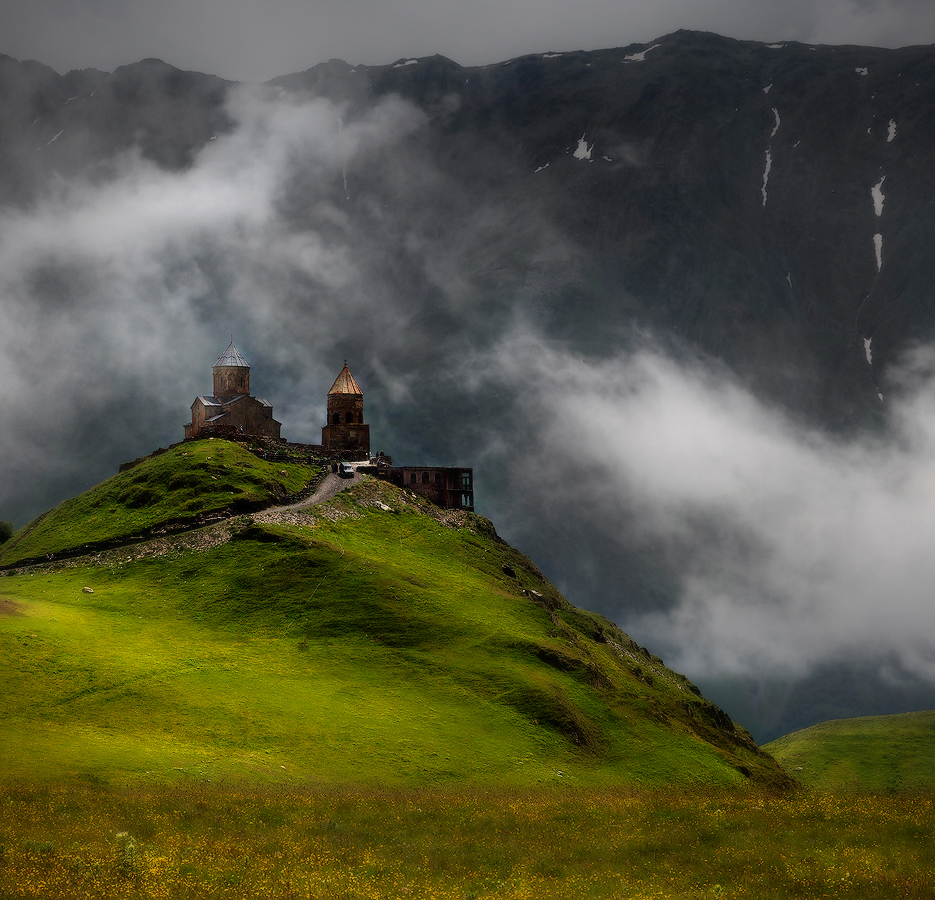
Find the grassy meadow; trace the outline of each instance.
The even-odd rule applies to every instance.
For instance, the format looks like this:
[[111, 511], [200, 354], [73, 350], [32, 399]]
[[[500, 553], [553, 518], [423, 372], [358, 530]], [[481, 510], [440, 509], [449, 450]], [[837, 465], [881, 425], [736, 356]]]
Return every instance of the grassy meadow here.
[[[480, 515], [441, 510], [386, 483], [368, 478], [311, 510], [239, 515], [200, 529], [1, 574], [0, 603], [0, 898], [503, 898], [932, 897], [934, 793], [832, 793], [795, 789], [789, 776], [689, 682], [601, 617], [576, 609]], [[45, 515], [14, 536], [0, 563], [60, 552], [233, 506], [231, 497], [270, 500], [301, 489], [320, 474], [314, 466], [262, 462], [233, 443], [201, 440], [154, 457]], [[827, 753], [847, 755], [845, 743]]]
[[697, 898], [776, 898], [931, 898], [935, 893], [935, 795], [871, 795], [721, 790], [469, 787], [384, 789], [263, 789], [193, 783], [174, 787], [116, 789], [8, 784], [0, 789], [0, 897], [18, 898], [193, 898], [290, 898], [483, 898], [543, 900], [574, 898]]
[[935, 710], [895, 715], [872, 716], [825, 722], [783, 737], [766, 746], [802, 784], [824, 790], [901, 791], [929, 790], [935, 787]]

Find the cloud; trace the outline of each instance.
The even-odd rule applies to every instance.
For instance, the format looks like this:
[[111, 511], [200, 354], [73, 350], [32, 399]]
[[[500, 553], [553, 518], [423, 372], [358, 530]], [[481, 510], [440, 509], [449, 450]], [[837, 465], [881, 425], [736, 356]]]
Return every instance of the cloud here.
[[930, 43], [935, 39], [935, 8], [922, 0], [824, 0], [816, 5], [811, 28], [811, 41], [817, 43], [850, 44], [893, 47]]
[[[475, 391], [491, 382], [522, 385], [522, 402], [515, 405], [517, 436], [510, 447], [490, 451], [509, 472], [509, 502], [526, 505], [512, 516], [527, 523], [521, 542], [553, 520], [575, 534], [575, 551], [604, 569], [603, 592], [609, 592], [608, 565], [614, 554], [653, 547], [677, 575], [675, 588], [666, 604], [642, 610], [627, 605], [627, 597], [573, 596], [574, 601], [612, 615], [634, 636], [666, 655], [668, 663], [697, 677], [804, 675], [822, 663], [848, 658], [899, 660], [906, 673], [935, 682], [931, 586], [935, 581], [935, 556], [930, 549], [935, 528], [935, 350], [918, 348], [898, 375], [900, 398], [891, 402], [887, 432], [843, 440], [802, 425], [756, 399], [720, 365], [694, 357], [677, 358], [650, 343], [600, 360], [577, 356], [526, 333], [501, 344], [494, 357], [472, 363]], [[537, 498], [547, 496], [548, 512], [536, 515]], [[591, 540], [602, 531], [604, 545]]]
[[[0, 453], [11, 476], [0, 485], [0, 510], [18, 524], [113, 473], [117, 464], [177, 439], [194, 394], [209, 389], [209, 367], [232, 334], [253, 365], [253, 390], [270, 400], [289, 440], [318, 441], [326, 392], [345, 356], [366, 387], [373, 431], [419, 455], [427, 446], [442, 454], [451, 404], [436, 391], [448, 361], [498, 340], [514, 312], [536, 292], [530, 285], [566, 268], [571, 252], [537, 208], [545, 203], [492, 148], [464, 147], [444, 165], [434, 158], [425, 113], [393, 96], [360, 113], [294, 92], [236, 89], [226, 104], [234, 129], [208, 142], [183, 170], [164, 169], [134, 150], [107, 161], [90, 160], [87, 177], [50, 177], [46, 192], [26, 208], [0, 207], [0, 373], [5, 389], [0, 411]], [[443, 411], [426, 417], [430, 404]]]
[[[177, 440], [194, 385], [203, 385], [213, 352], [220, 352], [231, 330], [268, 361], [266, 376], [302, 368], [293, 378], [328, 380], [328, 361], [314, 352], [350, 333], [361, 304], [372, 302], [354, 259], [355, 238], [346, 209], [346, 170], [358, 160], [401, 142], [424, 125], [422, 113], [392, 97], [357, 119], [345, 122], [343, 109], [324, 101], [267, 100], [247, 89], [231, 94], [228, 112], [237, 124], [233, 132], [208, 143], [188, 170], [166, 171], [132, 151], [111, 162], [109, 176], [51, 181], [48, 191], [28, 209], [0, 209], [0, 379], [4, 385], [0, 453], [8, 468], [0, 501], [8, 508], [35, 514], [67, 484], [94, 484], [112, 463], [114, 454], [146, 452], [160, 442]], [[310, 439], [324, 393], [312, 391], [302, 399]], [[43, 483], [44, 490], [30, 492], [29, 483]]]

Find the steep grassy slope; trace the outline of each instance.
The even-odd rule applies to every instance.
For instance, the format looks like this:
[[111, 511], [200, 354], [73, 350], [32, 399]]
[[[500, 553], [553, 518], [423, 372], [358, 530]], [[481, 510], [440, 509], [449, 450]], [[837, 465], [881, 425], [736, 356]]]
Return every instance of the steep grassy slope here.
[[384, 784], [440, 783], [461, 780], [514, 784], [549, 782], [744, 784], [748, 778], [779, 785], [787, 776], [690, 683], [605, 621], [569, 605], [527, 559], [499, 539], [487, 520], [470, 514], [440, 510], [389, 485], [370, 479], [309, 512], [245, 516], [193, 535], [160, 540], [160, 556], [144, 545], [101, 553], [92, 564], [66, 564], [0, 580], [0, 653], [7, 662], [0, 676], [0, 775], [40, 779], [81, 778], [120, 783], [190, 777]]
[[194, 523], [204, 514], [284, 497], [305, 487], [320, 471], [316, 468], [301, 464], [264, 461], [232, 441], [207, 439], [184, 443], [143, 462], [35, 519], [13, 536], [0, 553], [0, 565], [8, 565], [80, 547], [127, 538], [158, 526]]
[[866, 717], [829, 721], [780, 738], [765, 747], [798, 779], [809, 786], [829, 790], [847, 788], [872, 791], [935, 789], [935, 711], [894, 715]]

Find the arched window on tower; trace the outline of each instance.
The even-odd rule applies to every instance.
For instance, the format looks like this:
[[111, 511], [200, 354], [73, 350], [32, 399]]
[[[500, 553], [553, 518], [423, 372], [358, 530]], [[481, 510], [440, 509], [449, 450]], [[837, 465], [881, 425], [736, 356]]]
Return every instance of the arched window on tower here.
[[415, 484], [417, 479], [415, 471], [410, 476], [410, 483]]
[[333, 424], [335, 425], [339, 425], [340, 423], [340, 413], [334, 413], [333, 418]]
[[429, 473], [427, 472], [423, 472], [421, 478], [422, 483], [424, 484], [428, 484], [429, 482]]

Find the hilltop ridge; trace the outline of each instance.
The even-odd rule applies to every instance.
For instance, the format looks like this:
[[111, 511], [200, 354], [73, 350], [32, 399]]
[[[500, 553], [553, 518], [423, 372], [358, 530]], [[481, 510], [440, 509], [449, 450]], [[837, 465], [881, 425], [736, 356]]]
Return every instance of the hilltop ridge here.
[[[437, 507], [409, 491], [364, 475], [357, 483], [316, 507], [236, 514], [205, 528], [26, 569], [0, 579], [0, 643], [6, 658], [2, 713], [14, 726], [0, 738], [0, 774], [19, 777], [173, 781], [187, 776], [282, 781], [314, 779], [325, 783], [570, 782], [789, 785], [791, 781], [778, 764], [691, 683], [602, 617], [573, 608], [528, 559], [501, 540], [490, 522], [474, 513]], [[96, 508], [114, 509], [127, 485], [119, 478], [42, 516], [43, 538], [65, 549], [84, 515], [93, 522]], [[210, 454], [162, 454], [132, 468], [136, 490], [171, 464], [197, 478], [212, 480], [220, 460], [239, 473], [242, 448], [215, 439]], [[166, 516], [187, 502], [182, 492], [149, 508]], [[38, 525], [21, 531], [8, 554], [39, 530]]]

